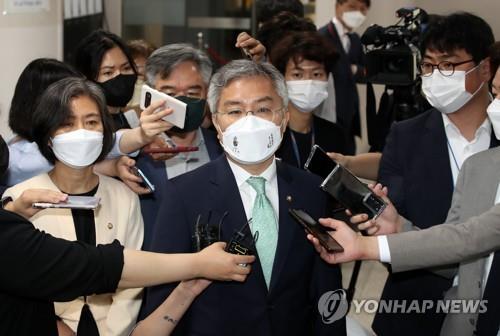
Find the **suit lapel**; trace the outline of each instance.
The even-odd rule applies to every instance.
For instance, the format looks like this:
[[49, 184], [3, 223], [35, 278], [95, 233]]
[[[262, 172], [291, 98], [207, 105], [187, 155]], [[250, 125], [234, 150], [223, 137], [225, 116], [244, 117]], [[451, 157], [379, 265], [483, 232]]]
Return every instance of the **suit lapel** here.
[[293, 199], [292, 181], [293, 179], [285, 165], [278, 161], [277, 164], [277, 173], [279, 202], [279, 231], [277, 248], [274, 262], [269, 292], [272, 292], [277, 283], [278, 279], [285, 264], [292, 241], [295, 230], [295, 226], [290, 223], [291, 218], [288, 212], [290, 205], [290, 199]]

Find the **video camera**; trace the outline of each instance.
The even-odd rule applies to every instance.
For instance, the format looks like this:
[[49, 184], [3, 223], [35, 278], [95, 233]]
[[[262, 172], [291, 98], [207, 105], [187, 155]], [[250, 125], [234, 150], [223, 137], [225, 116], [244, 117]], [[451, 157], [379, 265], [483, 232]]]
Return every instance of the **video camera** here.
[[375, 24], [369, 27], [364, 33], [361, 38], [361, 42], [365, 47], [366, 59], [367, 81], [371, 83], [392, 86], [408, 86], [414, 84], [418, 76], [418, 65], [421, 59], [418, 47], [420, 36], [423, 29], [428, 20], [428, 15], [424, 10], [417, 7], [405, 7], [397, 10], [395, 15], [400, 19], [395, 25], [384, 27]]

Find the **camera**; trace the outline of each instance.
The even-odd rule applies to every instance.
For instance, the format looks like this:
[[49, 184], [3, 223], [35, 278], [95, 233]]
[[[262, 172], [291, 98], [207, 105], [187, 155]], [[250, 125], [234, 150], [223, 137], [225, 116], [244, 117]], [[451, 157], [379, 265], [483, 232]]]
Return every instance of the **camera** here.
[[365, 46], [366, 62], [366, 72], [367, 82], [391, 86], [408, 86], [414, 84], [418, 77], [418, 65], [421, 59], [418, 46], [421, 33], [425, 27], [428, 20], [428, 15], [424, 10], [417, 7], [405, 7], [397, 10], [395, 15], [400, 19], [395, 25], [384, 27], [375, 24], [369, 27], [364, 33], [361, 38], [361, 42]]

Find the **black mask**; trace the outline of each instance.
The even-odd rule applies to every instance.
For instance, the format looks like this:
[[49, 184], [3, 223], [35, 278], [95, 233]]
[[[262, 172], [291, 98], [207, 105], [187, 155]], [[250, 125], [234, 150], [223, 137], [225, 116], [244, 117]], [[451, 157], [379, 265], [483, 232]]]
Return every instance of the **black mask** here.
[[9, 164], [9, 149], [2, 136], [0, 134], [0, 179], [4, 176], [7, 171]]
[[97, 83], [102, 89], [104, 93], [106, 100], [108, 106], [117, 107], [122, 107], [126, 106], [133, 96], [137, 75], [133, 74], [127, 75], [121, 74], [105, 82]]
[[193, 131], [200, 127], [203, 121], [204, 115], [205, 110], [206, 100], [197, 98], [193, 98], [185, 96], [180, 96], [175, 98], [187, 104], [186, 111], [186, 116], [185, 121], [184, 128], [173, 127], [170, 131], [178, 133], [184, 133]]

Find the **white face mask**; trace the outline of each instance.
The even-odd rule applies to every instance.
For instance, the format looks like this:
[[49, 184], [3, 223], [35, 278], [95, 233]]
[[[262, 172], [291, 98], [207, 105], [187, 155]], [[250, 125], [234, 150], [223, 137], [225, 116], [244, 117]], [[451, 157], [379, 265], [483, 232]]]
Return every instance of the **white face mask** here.
[[79, 169], [87, 167], [94, 163], [102, 152], [103, 142], [103, 132], [91, 131], [83, 129], [78, 129], [78, 130], [60, 134], [51, 139], [53, 152], [57, 159], [66, 165], [75, 169]]
[[483, 86], [484, 81], [474, 93], [469, 93], [465, 87], [466, 75], [477, 68], [477, 66], [467, 72], [465, 71], [455, 70], [454, 74], [450, 76], [442, 75], [436, 68], [430, 76], [422, 76], [422, 90], [431, 105], [441, 112], [447, 114], [455, 112], [464, 106]]
[[227, 154], [238, 163], [245, 164], [257, 164], [263, 162], [271, 157], [279, 147], [282, 139], [281, 128], [270, 121], [250, 115], [237, 121], [228, 127], [222, 134], [223, 139], [221, 144]]
[[306, 113], [311, 112], [325, 100], [328, 96], [327, 87], [328, 83], [327, 81], [311, 80], [295, 80], [293, 81], [287, 81], [288, 96], [293, 105], [300, 111]]
[[364, 22], [366, 18], [366, 16], [360, 11], [347, 11], [349, 12], [344, 12], [342, 15], [342, 19], [346, 26], [347, 25], [350, 29], [355, 29], [361, 26]]
[[498, 98], [493, 100], [490, 104], [487, 109], [487, 113], [493, 128], [495, 135], [497, 139], [500, 139], [500, 99]]

